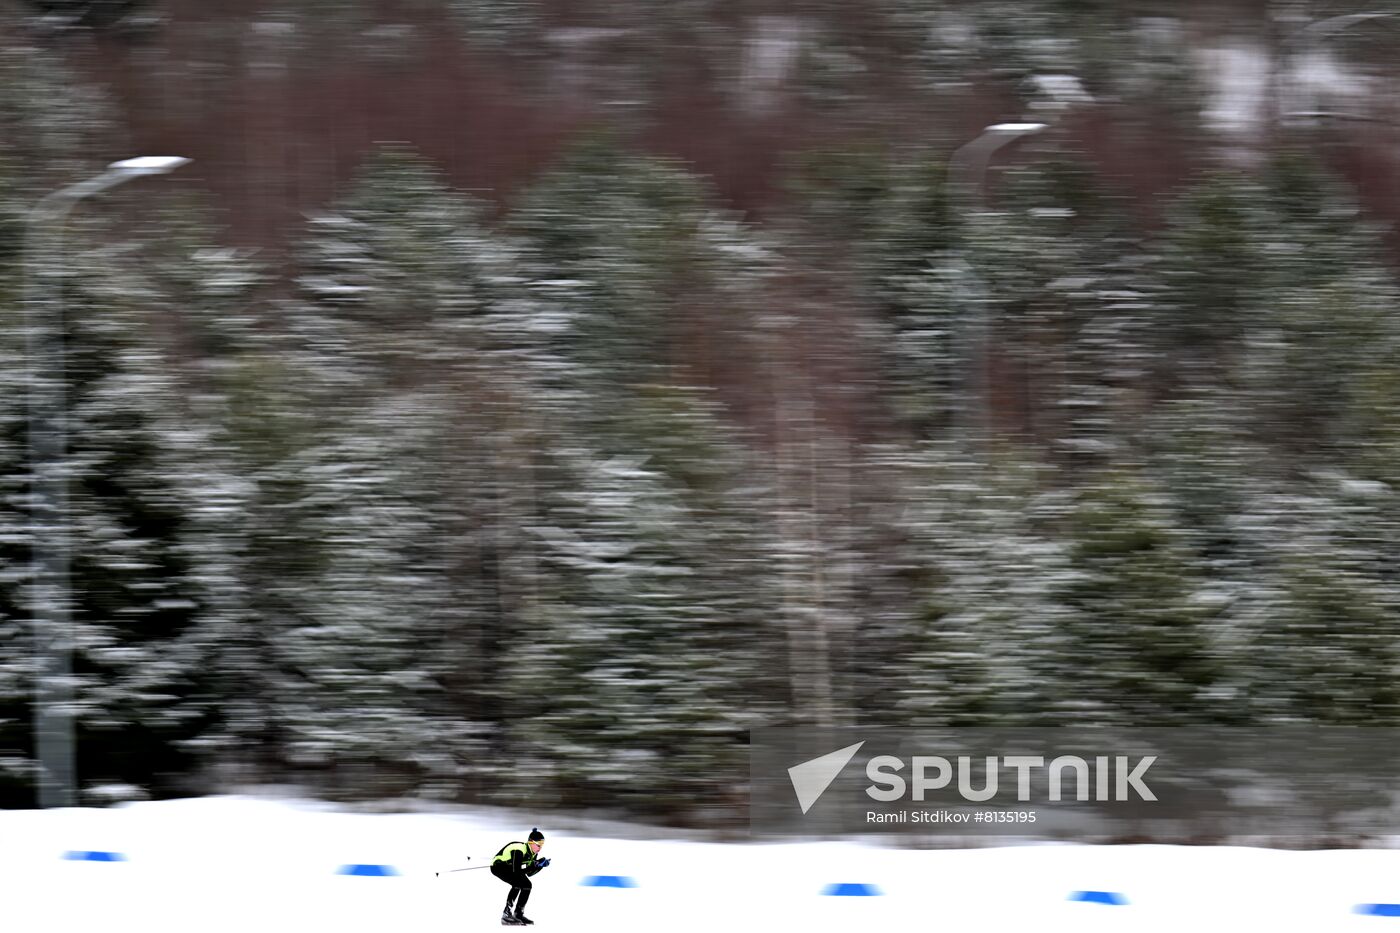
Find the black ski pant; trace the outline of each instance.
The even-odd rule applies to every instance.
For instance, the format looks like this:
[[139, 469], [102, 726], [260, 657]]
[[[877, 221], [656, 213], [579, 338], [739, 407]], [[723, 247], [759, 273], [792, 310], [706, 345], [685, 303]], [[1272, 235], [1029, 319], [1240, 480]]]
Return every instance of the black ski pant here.
[[523, 912], [530, 895], [532, 887], [532, 882], [522, 869], [512, 868], [510, 862], [493, 862], [490, 871], [499, 879], [511, 886], [506, 903], [506, 911], [511, 910], [513, 905], [516, 912]]

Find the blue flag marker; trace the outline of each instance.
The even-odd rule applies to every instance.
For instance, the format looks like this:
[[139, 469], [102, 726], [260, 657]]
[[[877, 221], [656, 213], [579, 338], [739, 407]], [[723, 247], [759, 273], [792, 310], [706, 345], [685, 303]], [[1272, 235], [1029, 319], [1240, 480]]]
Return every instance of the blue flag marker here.
[[376, 864], [348, 864], [340, 867], [336, 873], [342, 875], [377, 877], [397, 876], [399, 872], [391, 865]]
[[120, 852], [88, 850], [70, 850], [63, 855], [63, 859], [79, 861], [110, 862], [119, 862], [127, 860], [125, 855]]
[[585, 878], [579, 883], [583, 886], [598, 887], [631, 888], [637, 887], [637, 883], [630, 876], [606, 875], [592, 875]]
[[826, 886], [821, 893], [825, 896], [879, 896], [882, 892], [874, 884], [856, 883], [833, 883]]
[[1354, 909], [1355, 913], [1364, 915], [1390, 917], [1400, 917], [1400, 903], [1373, 903], [1369, 904], [1358, 904]]
[[1071, 901], [1119, 906], [1127, 904], [1127, 899], [1121, 894], [1116, 892], [1083, 890], [1074, 892], [1067, 898]]

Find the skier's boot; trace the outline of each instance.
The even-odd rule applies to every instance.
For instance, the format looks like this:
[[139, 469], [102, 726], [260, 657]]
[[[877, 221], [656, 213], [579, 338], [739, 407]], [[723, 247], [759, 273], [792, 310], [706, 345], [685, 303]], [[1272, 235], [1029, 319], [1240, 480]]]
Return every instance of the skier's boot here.
[[514, 923], [521, 925], [532, 925], [535, 922], [526, 917], [524, 915], [521, 911], [517, 910], [514, 915]]
[[501, 919], [502, 925], [522, 925], [522, 923], [508, 906], [503, 912]]

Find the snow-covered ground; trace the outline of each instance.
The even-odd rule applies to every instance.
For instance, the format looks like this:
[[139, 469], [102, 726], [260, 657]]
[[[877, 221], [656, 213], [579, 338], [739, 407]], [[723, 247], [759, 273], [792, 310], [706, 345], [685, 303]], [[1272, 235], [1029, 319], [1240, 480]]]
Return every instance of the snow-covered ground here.
[[[915, 851], [853, 843], [723, 844], [667, 840], [606, 838], [555, 829], [544, 821], [551, 866], [538, 875], [528, 912], [542, 930], [802, 930], [893, 929], [927, 931], [1098, 930], [1295, 931], [1400, 930], [1400, 907], [1358, 914], [1358, 905], [1400, 905], [1400, 851], [1363, 850], [1296, 852], [1220, 847], [1041, 845], [949, 851]], [[484, 870], [434, 876], [436, 871], [486, 863], [500, 845], [523, 836], [535, 822], [527, 813], [365, 815], [306, 802], [224, 797], [77, 810], [0, 812], [0, 932], [112, 933], [332, 931], [338, 933], [496, 929], [506, 887]]]

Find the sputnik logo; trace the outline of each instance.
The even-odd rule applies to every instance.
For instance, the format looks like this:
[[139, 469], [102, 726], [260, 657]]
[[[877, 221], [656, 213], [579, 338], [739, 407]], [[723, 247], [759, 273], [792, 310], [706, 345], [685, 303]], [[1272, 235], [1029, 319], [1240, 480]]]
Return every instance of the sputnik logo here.
[[803, 814], [807, 813], [863, 745], [863, 741], [801, 763], [788, 769], [790, 779]]

